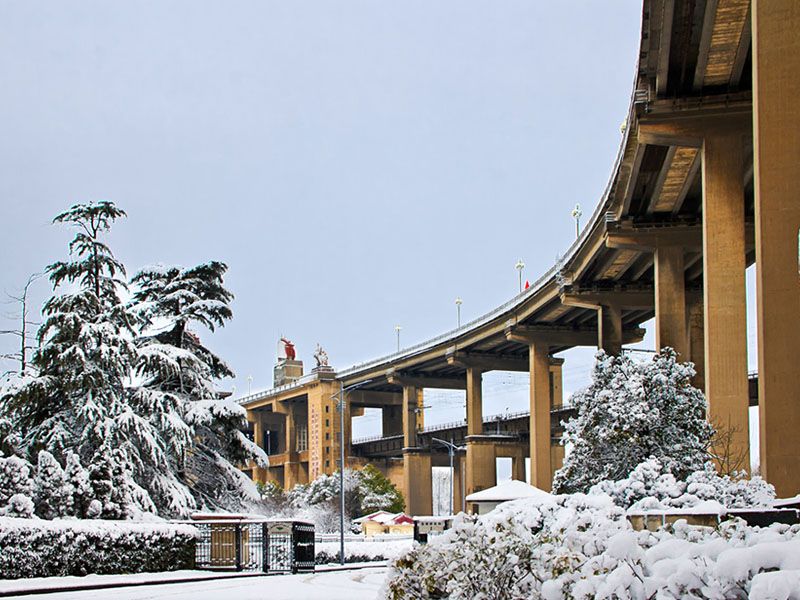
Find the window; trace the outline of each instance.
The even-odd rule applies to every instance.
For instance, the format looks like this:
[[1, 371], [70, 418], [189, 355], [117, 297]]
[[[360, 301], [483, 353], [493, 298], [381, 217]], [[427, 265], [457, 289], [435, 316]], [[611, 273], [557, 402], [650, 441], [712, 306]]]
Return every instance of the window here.
[[297, 429], [296, 452], [302, 452], [308, 450], [308, 429], [307, 425], [299, 425]]
[[326, 468], [330, 466], [330, 461], [328, 460], [325, 461], [325, 466]]
[[325, 449], [326, 454], [330, 454], [330, 446], [326, 446]]
[[326, 419], [325, 424], [326, 427], [329, 427], [330, 425], [329, 419]]
[[328, 413], [330, 408], [327, 404], [325, 407], [325, 412]]
[[326, 432], [325, 437], [326, 440], [329, 440], [330, 438], [330, 433], [328, 432]]

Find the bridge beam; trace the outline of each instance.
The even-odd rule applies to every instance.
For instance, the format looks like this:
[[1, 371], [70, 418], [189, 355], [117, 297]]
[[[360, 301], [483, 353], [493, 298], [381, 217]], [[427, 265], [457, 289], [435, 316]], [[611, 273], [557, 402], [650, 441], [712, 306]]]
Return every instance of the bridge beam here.
[[[510, 320], [505, 326], [505, 335], [507, 340], [527, 344], [544, 343], [551, 347], [601, 346], [602, 332], [598, 329], [577, 328], [568, 326], [536, 325], [519, 325]], [[646, 332], [640, 328], [631, 329], [621, 330], [621, 337], [623, 344], [640, 342]], [[581, 304], [580, 306], [597, 309], [593, 304]]]
[[528, 362], [524, 357], [510, 356], [485, 352], [470, 352], [458, 351], [455, 347], [451, 347], [446, 350], [446, 360], [449, 365], [480, 369], [483, 372], [495, 371], [495, 370], [521, 372], [528, 370]]
[[773, 484], [779, 497], [788, 497], [800, 493], [800, 405], [797, 398], [800, 387], [800, 371], [797, 367], [797, 357], [800, 352], [800, 283], [798, 276], [798, 231], [800, 227], [800, 203], [796, 194], [800, 186], [800, 115], [797, 104], [800, 93], [800, 37], [800, 7], [796, 0], [753, 0], [753, 23], [754, 137], [758, 338], [758, 348], [761, 469], [767, 481]]
[[405, 386], [413, 386], [420, 389], [429, 388], [454, 389], [466, 390], [466, 383], [464, 379], [431, 376], [398, 372], [390, 369], [386, 374], [387, 382], [392, 385]]

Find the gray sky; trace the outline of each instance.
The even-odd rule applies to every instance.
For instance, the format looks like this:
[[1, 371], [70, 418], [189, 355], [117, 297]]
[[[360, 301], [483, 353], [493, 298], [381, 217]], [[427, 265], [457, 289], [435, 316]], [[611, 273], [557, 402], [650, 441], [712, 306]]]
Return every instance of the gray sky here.
[[[639, 38], [641, 0], [562, 2], [453, 0], [390, 2], [365, 1], [217, 2], [182, 1], [0, 0], [0, 289], [15, 291], [31, 273], [64, 256], [71, 233], [48, 222], [69, 204], [110, 198], [130, 215], [116, 226], [109, 243], [131, 272], [155, 262], [191, 265], [216, 258], [230, 265], [227, 283], [236, 296], [233, 321], [209, 342], [238, 372], [237, 389], [270, 387], [278, 334], [290, 337], [309, 368], [315, 343], [321, 342], [338, 368], [394, 351], [396, 323], [405, 347], [456, 326], [455, 296], [462, 296], [465, 322], [509, 299], [517, 290], [516, 260], [523, 257], [531, 282], [548, 269], [575, 237], [570, 210], [579, 201], [589, 216], [610, 176], [631, 91]], [[37, 303], [50, 292], [44, 280], [34, 286]]]

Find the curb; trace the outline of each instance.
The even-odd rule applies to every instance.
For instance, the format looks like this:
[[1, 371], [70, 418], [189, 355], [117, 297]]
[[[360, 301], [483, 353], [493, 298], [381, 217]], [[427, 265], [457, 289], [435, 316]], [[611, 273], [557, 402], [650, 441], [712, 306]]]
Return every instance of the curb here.
[[[217, 576], [195, 577], [186, 577], [164, 580], [119, 582], [113, 583], [105, 583], [101, 582], [72, 586], [37, 588], [33, 588], [15, 591], [0, 591], [0, 598], [72, 592], [100, 590], [105, 589], [150, 586], [211, 581], [245, 579], [260, 577], [269, 577], [277, 575], [291, 575], [291, 573], [270, 573], [257, 572], [251, 573], [221, 574]], [[321, 565], [322, 569], [318, 569], [313, 572], [296, 573], [300, 575], [318, 574], [381, 567], [387, 564], [377, 560], [375, 564], [361, 564], [354, 566], [340, 565], [336, 564], [331, 566]]]

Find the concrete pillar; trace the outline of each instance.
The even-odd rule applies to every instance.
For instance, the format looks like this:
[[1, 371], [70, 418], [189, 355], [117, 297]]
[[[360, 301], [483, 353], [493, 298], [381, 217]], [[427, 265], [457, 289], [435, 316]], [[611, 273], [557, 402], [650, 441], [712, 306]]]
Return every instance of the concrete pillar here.
[[695, 387], [705, 392], [705, 382], [704, 315], [703, 297], [699, 294], [694, 297], [687, 300], [687, 306], [688, 336], [689, 344], [689, 360], [694, 363], [696, 374], [692, 382]]
[[511, 472], [512, 479], [525, 482], [526, 480], [525, 457], [525, 453], [521, 450], [512, 457], [512, 474]]
[[678, 354], [681, 361], [688, 360], [688, 346], [686, 324], [686, 310], [684, 264], [684, 256], [683, 247], [665, 246], [656, 248], [654, 258], [656, 330], [656, 349], [660, 350], [665, 347], [671, 346]]
[[464, 457], [460, 455], [456, 455], [454, 458], [453, 489], [453, 509], [455, 514], [461, 512], [465, 509], [464, 502], [464, 490], [465, 478]]
[[758, 344], [760, 439], [760, 463], [762, 475], [775, 486], [778, 497], [788, 497], [800, 493], [800, 372], [796, 359], [800, 353], [800, 280], [798, 276], [798, 232], [800, 228], [800, 170], [800, 111], [797, 106], [800, 92], [800, 4], [796, 0], [753, 0], [754, 167], [755, 185]]
[[551, 390], [551, 406], [559, 406], [563, 404], [563, 365], [564, 359], [560, 359], [550, 358], [550, 376], [551, 382], [550, 386]]
[[[263, 449], [263, 425], [259, 413], [248, 411], [247, 418], [253, 425], [253, 435], [255, 444]], [[253, 472], [255, 481], [265, 483], [267, 479], [267, 469], [261, 467], [255, 466]]]
[[417, 446], [417, 411], [418, 391], [415, 386], [403, 385], [403, 405], [402, 409], [404, 444], [404, 448], [412, 448]]
[[[730, 455], [749, 456], [747, 356], [746, 334], [745, 249], [743, 169], [743, 132], [734, 130], [709, 132], [704, 139], [702, 171], [703, 189], [703, 233], [706, 393], [709, 403], [709, 417], [713, 425], [732, 434]], [[749, 470], [749, 458], [741, 467]]]
[[482, 404], [482, 371], [476, 368], [470, 367], [466, 369], [466, 401], [467, 435], [481, 435], [483, 431]]
[[598, 346], [610, 355], [618, 356], [621, 352], [622, 346], [622, 329], [621, 308], [617, 306], [609, 306], [603, 305], [598, 308]]
[[552, 481], [552, 473], [550, 461], [551, 429], [550, 417], [551, 399], [551, 377], [549, 351], [549, 346], [544, 343], [534, 343], [529, 345], [530, 395], [530, 435], [531, 485], [550, 492]]
[[496, 458], [494, 445], [490, 441], [478, 440], [471, 440], [467, 438], [466, 465], [466, 495], [492, 487], [496, 484]]
[[384, 406], [382, 409], [382, 435], [385, 437], [403, 434], [403, 428], [402, 407], [398, 406]]
[[286, 414], [284, 431], [285, 435], [286, 452], [290, 455], [296, 453], [297, 443], [296, 427], [293, 410], [288, 406]]
[[404, 468], [403, 472], [404, 480], [403, 492], [406, 504], [406, 513], [412, 516], [423, 516], [432, 514], [432, 481], [431, 458], [429, 451], [409, 450], [404, 450], [403, 454]]

